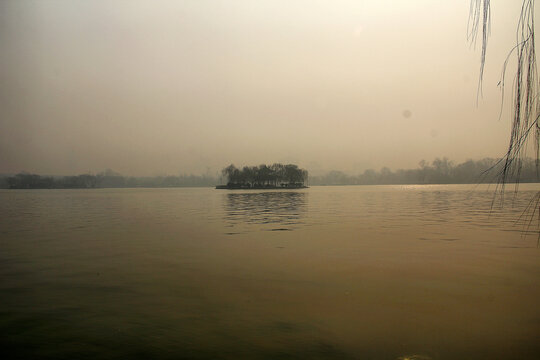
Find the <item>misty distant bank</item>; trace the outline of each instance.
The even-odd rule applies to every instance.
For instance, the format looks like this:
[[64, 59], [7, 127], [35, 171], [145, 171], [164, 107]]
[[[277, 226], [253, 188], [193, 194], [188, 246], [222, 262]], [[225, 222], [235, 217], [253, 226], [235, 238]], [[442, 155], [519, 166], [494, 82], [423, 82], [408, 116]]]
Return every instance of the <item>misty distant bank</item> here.
[[[391, 170], [385, 167], [379, 170], [369, 169], [360, 174], [354, 175], [347, 174], [341, 171], [330, 171], [321, 175], [309, 175], [305, 185], [384, 185], [417, 184], [457, 184], [480, 183], [494, 183], [498, 181], [498, 177], [503, 165], [498, 159], [488, 158], [476, 161], [470, 160], [457, 164], [445, 158], [437, 159], [430, 163], [421, 160], [417, 169], [405, 169]], [[149, 188], [172, 187], [213, 187], [223, 183], [223, 177], [208, 175], [191, 175], [142, 177], [126, 176], [110, 171], [94, 174], [84, 174], [73, 176], [45, 176], [27, 173], [21, 173], [11, 176], [0, 176], [0, 188], [9, 189], [57, 189], [102, 188]], [[537, 182], [537, 169], [533, 158], [522, 161], [519, 182], [528, 183]], [[516, 177], [508, 178], [508, 182], [517, 182]]]

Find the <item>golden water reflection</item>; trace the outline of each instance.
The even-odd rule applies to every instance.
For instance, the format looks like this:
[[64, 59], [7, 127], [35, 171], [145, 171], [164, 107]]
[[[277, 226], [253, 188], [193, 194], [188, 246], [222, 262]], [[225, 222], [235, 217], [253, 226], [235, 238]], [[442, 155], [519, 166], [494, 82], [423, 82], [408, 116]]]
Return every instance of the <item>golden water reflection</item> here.
[[245, 232], [252, 229], [271, 231], [292, 231], [298, 225], [302, 223], [306, 212], [308, 196], [306, 192], [296, 191], [267, 191], [265, 192], [253, 192], [229, 193], [225, 195], [224, 207], [225, 206], [224, 218], [229, 228], [234, 228], [235, 230], [228, 233], [232, 235], [239, 231]]

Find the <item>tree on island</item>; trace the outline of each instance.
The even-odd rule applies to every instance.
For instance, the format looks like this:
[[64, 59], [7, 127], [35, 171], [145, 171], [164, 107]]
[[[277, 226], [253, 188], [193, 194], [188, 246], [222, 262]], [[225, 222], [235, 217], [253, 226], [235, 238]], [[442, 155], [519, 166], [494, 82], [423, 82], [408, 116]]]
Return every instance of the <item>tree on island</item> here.
[[222, 174], [227, 180], [226, 188], [268, 188], [275, 187], [294, 188], [303, 187], [308, 178], [308, 174], [307, 170], [299, 168], [297, 165], [291, 164], [284, 165], [279, 163], [276, 163], [269, 166], [265, 164], [257, 166], [245, 166], [241, 169], [236, 168], [236, 166], [232, 164], [222, 170]]

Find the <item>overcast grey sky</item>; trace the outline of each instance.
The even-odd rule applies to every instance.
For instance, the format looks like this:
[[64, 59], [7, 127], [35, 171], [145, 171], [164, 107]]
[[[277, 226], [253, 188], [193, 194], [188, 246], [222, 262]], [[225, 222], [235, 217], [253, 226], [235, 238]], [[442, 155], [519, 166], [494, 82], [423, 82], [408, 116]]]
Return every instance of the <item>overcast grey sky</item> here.
[[71, 174], [102, 171], [108, 167], [126, 175], [148, 175], [214, 172], [232, 162], [238, 166], [290, 161], [315, 172], [337, 168], [354, 174], [367, 168], [415, 168], [420, 160], [446, 156], [455, 161], [502, 156], [508, 143], [510, 123], [508, 106], [499, 122], [500, 94], [497, 85], [504, 58], [514, 42], [521, 1], [492, 0], [492, 34], [488, 50], [483, 99], [475, 106], [480, 54], [466, 43], [469, 0], [341, 0], [119, 1], [0, 1], [0, 173], [14, 173], [22, 170], [44, 174]]

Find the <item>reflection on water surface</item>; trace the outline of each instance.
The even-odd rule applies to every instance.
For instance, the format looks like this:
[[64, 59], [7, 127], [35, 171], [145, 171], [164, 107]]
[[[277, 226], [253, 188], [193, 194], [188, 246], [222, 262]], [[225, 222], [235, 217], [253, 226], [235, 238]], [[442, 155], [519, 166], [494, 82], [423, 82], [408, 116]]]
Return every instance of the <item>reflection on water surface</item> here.
[[[264, 192], [227, 193], [225, 197], [225, 213], [224, 218], [228, 225], [236, 230], [226, 233], [231, 235], [239, 232], [243, 232], [251, 230], [282, 231], [288, 231], [293, 230], [295, 226], [302, 223], [307, 204], [307, 194], [304, 192], [290, 191], [268, 191]], [[257, 227], [249, 225], [259, 225]]]

